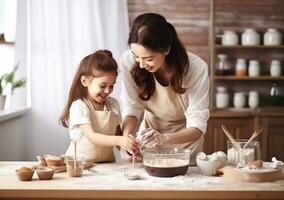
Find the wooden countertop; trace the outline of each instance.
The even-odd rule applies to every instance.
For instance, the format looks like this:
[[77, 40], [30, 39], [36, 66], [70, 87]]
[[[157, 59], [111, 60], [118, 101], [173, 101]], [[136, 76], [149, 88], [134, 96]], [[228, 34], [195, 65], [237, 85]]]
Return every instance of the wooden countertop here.
[[75, 178], [68, 177], [67, 173], [56, 173], [53, 179], [49, 181], [45, 181], [39, 180], [35, 172], [32, 181], [26, 182], [22, 182], [18, 180], [15, 174], [15, 169], [25, 166], [35, 165], [35, 162], [0, 162], [0, 198], [8, 198], [19, 199], [23, 198], [30, 199], [46, 199], [50, 198], [57, 199], [115, 199], [284, 199], [284, 179], [275, 182], [267, 183], [234, 183], [225, 181], [222, 177], [209, 177], [200, 175], [196, 167], [190, 167], [186, 175], [170, 178], [161, 178], [148, 176], [143, 168], [142, 164], [136, 164], [135, 171], [141, 175], [144, 179], [133, 181], [127, 180], [124, 176], [125, 171], [132, 170], [131, 165], [126, 163], [97, 164], [93, 169], [93, 173], [85, 169], [83, 177]]

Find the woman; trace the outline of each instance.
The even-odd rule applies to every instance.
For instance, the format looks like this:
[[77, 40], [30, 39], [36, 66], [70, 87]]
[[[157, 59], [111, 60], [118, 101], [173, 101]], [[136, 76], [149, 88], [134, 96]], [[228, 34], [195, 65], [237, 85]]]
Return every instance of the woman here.
[[[143, 131], [147, 143], [157, 146], [168, 147], [181, 147], [191, 149], [191, 163], [194, 164], [196, 152], [202, 151], [203, 141], [203, 135], [206, 131], [207, 123], [209, 116], [209, 90], [208, 67], [206, 63], [199, 57], [191, 53], [186, 51], [178, 37], [174, 27], [161, 15], [153, 13], [147, 13], [141, 15], [136, 18], [130, 32], [128, 42], [130, 46], [131, 50], [125, 51], [121, 59], [120, 68], [122, 75], [122, 85], [121, 100], [123, 112], [123, 118], [122, 130], [124, 135], [131, 134], [133, 135], [139, 128], [139, 132]], [[125, 151], [121, 151], [123, 159], [130, 160], [131, 156]]]

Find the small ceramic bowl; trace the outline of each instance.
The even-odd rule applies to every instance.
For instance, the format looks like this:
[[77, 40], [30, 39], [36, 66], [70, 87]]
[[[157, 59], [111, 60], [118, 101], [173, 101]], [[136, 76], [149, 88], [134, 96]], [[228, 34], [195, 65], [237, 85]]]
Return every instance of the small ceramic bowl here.
[[55, 171], [53, 169], [46, 167], [41, 167], [37, 169], [36, 168], [36, 172], [39, 178], [39, 180], [51, 180], [53, 177]]
[[33, 169], [35, 168], [23, 167], [21, 168], [16, 170], [16, 174], [19, 180], [22, 181], [31, 181], [35, 170]]
[[217, 170], [221, 168], [226, 165], [224, 164], [227, 163], [223, 160], [206, 160], [196, 159], [197, 165], [201, 173], [201, 174], [209, 176], [215, 175], [217, 174]]

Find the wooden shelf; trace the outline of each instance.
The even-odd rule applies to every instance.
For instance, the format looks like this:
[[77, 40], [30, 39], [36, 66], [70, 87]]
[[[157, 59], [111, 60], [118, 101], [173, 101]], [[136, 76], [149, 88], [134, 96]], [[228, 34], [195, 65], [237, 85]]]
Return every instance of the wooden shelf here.
[[244, 77], [240, 76], [214, 76], [212, 77], [216, 80], [250, 80], [248, 81], [253, 80], [259, 80], [264, 81], [262, 80], [273, 81], [284, 81], [284, 76], [275, 77], [267, 76], [260, 76], [256, 77], [242, 76]]
[[245, 46], [246, 45], [228, 45], [228, 46], [216, 44], [215, 47], [217, 49], [284, 49], [284, 45], [266, 46], [264, 45]]
[[284, 115], [284, 108], [283, 106], [279, 106], [271, 107], [273, 106], [270, 106], [266, 107], [260, 107], [255, 109], [247, 108], [243, 108], [239, 109], [235, 108], [219, 109], [212, 110], [210, 116], [214, 118], [215, 117], [219, 118], [228, 117], [255, 117], [255, 116], [259, 117], [263, 116], [268, 117], [283, 117]]

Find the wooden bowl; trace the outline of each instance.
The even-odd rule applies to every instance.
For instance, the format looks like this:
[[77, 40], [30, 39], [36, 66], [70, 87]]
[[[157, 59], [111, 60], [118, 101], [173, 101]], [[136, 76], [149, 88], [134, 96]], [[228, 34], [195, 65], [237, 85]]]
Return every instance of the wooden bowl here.
[[37, 169], [36, 168], [36, 172], [39, 178], [39, 180], [51, 180], [53, 177], [55, 171], [53, 169], [46, 167], [41, 167]]
[[45, 156], [45, 160], [46, 162], [48, 167], [53, 167], [60, 166], [64, 165], [64, 157], [56, 155], [47, 155]]
[[22, 181], [31, 181], [34, 173], [34, 168], [23, 167], [21, 168], [16, 170], [16, 174], [19, 180]]

